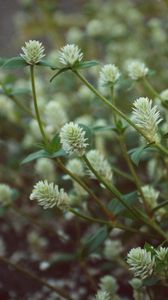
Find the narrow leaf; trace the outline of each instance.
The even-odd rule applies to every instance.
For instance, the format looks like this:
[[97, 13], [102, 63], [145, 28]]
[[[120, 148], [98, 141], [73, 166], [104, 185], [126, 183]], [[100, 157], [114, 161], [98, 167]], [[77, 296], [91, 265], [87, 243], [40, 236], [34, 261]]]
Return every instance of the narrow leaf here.
[[16, 69], [23, 68], [29, 65], [27, 63], [22, 57], [17, 56], [19, 57], [14, 57], [6, 60], [4, 64], [2, 66], [3, 69]]

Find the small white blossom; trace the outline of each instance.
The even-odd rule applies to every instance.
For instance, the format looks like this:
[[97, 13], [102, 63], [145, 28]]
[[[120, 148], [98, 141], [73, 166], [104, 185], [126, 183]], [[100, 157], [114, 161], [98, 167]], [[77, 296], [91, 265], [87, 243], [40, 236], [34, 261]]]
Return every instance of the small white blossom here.
[[6, 184], [0, 183], [0, 206], [4, 206], [3, 207], [10, 205], [12, 202], [12, 193], [13, 193], [11, 188]]
[[123, 248], [122, 244], [120, 240], [113, 240], [107, 239], [105, 243], [104, 251], [103, 252], [105, 257], [110, 260], [115, 260], [116, 258], [116, 257], [120, 256], [121, 252], [122, 254]]
[[107, 276], [103, 276], [100, 280], [100, 285], [99, 285], [101, 289], [102, 290], [103, 290], [109, 293], [110, 296], [112, 297], [116, 294], [118, 289], [118, 285], [116, 280], [113, 276], [105, 275]]
[[129, 264], [130, 268], [130, 269], [134, 274], [137, 277], [141, 279], [144, 279], [151, 276], [154, 270], [155, 262], [155, 257], [152, 257], [151, 253], [146, 251], [146, 250], [139, 247], [137, 248], [135, 248], [131, 249], [127, 256], [127, 263]]
[[104, 66], [103, 67], [100, 72], [100, 85], [105, 86], [110, 85], [114, 85], [118, 80], [120, 76], [120, 73], [118, 67], [117, 67], [113, 64], [108, 64]]
[[55, 172], [54, 165], [52, 160], [47, 158], [40, 158], [36, 161], [35, 168], [35, 172], [43, 179], [51, 180], [51, 181], [55, 179]]
[[156, 256], [160, 261], [164, 262], [167, 257], [168, 260], [168, 248], [164, 247], [159, 247], [159, 248], [156, 252]]
[[160, 113], [156, 105], [152, 107], [152, 100], [148, 99], [149, 98], [140, 97], [134, 102], [133, 106], [133, 119], [138, 127], [139, 127], [144, 134], [150, 142], [157, 142], [159, 141], [158, 130], [158, 125], [162, 120], [160, 117]]
[[108, 292], [103, 290], [98, 290], [97, 294], [96, 295], [95, 300], [110, 300], [111, 298]]
[[[87, 157], [89, 161], [95, 170], [103, 177], [108, 181], [111, 181], [113, 179], [113, 175], [110, 164], [109, 163], [104, 157], [98, 150], [91, 150], [87, 153]], [[88, 171], [89, 175], [93, 178], [95, 178], [95, 176], [89, 169]]]
[[45, 108], [45, 117], [46, 121], [47, 131], [52, 132], [52, 133], [57, 131], [67, 122], [68, 118], [66, 113], [63, 107], [60, 103], [53, 100], [48, 103]]
[[159, 191], [158, 191], [151, 186], [150, 185], [146, 185], [141, 188], [145, 198], [150, 207], [153, 208], [157, 205], [157, 200], [159, 195]]
[[83, 54], [80, 49], [79, 49], [77, 45], [72, 44], [68, 44], [62, 48], [61, 49], [59, 52], [60, 58], [59, 56], [59, 61], [63, 64], [67, 66], [72, 66], [76, 63], [78, 63], [82, 60], [83, 56]]
[[23, 54], [20, 54], [20, 55], [28, 64], [33, 65], [39, 63], [41, 59], [45, 56], [44, 51], [45, 50], [41, 42], [35, 40], [31, 40], [27, 42], [25, 42], [25, 47], [22, 47]]
[[168, 89], [164, 89], [166, 90], [163, 90], [160, 94], [161, 99], [164, 101], [168, 101]]
[[62, 128], [60, 134], [61, 143], [65, 152], [69, 153], [70, 154], [75, 154], [80, 156], [84, 155], [85, 152], [88, 145], [87, 143], [86, 143], [88, 139], [85, 136], [85, 131], [77, 124], [73, 124], [75, 123], [71, 122], [66, 124]]
[[144, 77], [148, 74], [149, 70], [144, 63], [138, 60], [133, 60], [129, 62], [127, 66], [128, 73], [129, 77], [133, 80], [137, 80]]
[[63, 210], [69, 207], [69, 198], [67, 194], [67, 193], [64, 192], [64, 188], [59, 190], [58, 186], [53, 183], [48, 183], [46, 179], [45, 181], [40, 181], [35, 185], [33, 190], [30, 196], [30, 200], [37, 200], [38, 204], [42, 206], [43, 206], [44, 209], [51, 208], [55, 206]]
[[84, 167], [82, 161], [76, 158], [72, 158], [74, 159], [70, 159], [67, 164], [66, 166], [68, 170], [72, 172], [74, 174], [81, 177], [84, 176]]

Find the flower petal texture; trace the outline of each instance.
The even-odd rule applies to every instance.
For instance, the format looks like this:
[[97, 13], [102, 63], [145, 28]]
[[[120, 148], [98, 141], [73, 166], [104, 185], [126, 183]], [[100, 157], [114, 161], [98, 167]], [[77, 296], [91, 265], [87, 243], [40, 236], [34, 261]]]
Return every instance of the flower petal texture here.
[[116, 83], [118, 80], [120, 76], [120, 73], [118, 67], [113, 64], [106, 64], [108, 65], [104, 65], [100, 72], [100, 85], [104, 86], [108, 85], [112, 85]]
[[138, 127], [139, 127], [146, 137], [150, 142], [156, 142], [156, 144], [159, 140], [158, 129], [158, 125], [162, 120], [160, 117], [160, 113], [156, 105], [152, 107], [152, 100], [149, 99], [144, 97], [140, 97], [134, 102], [133, 107], [133, 119]]
[[66, 44], [59, 52], [59, 61], [64, 65], [68, 66], [72, 66], [76, 63], [78, 63], [82, 60], [83, 56], [83, 54], [80, 49], [79, 49], [77, 45], [71, 44]]
[[77, 124], [75, 124], [72, 122], [65, 124], [62, 128], [60, 132], [60, 140], [62, 144], [63, 149], [69, 154], [75, 154], [79, 156], [85, 155], [84, 154], [88, 145], [87, 142], [88, 139], [85, 136], [85, 131]]
[[144, 63], [138, 60], [133, 60], [129, 62], [127, 66], [128, 73], [129, 77], [133, 80], [137, 80], [144, 77], [148, 74], [149, 70]]
[[33, 65], [39, 63], [44, 56], [45, 56], [44, 51], [45, 50], [41, 42], [35, 40], [31, 40], [27, 42], [25, 42], [25, 47], [22, 47], [23, 54], [21, 53], [20, 55], [28, 64]]
[[48, 181], [46, 180], [44, 181], [39, 181], [39, 182], [35, 184], [34, 188], [30, 196], [30, 200], [37, 200], [38, 204], [44, 208], [45, 209], [51, 208], [55, 206], [62, 210], [67, 209], [69, 206], [69, 198], [67, 194], [67, 193], [64, 192], [64, 189], [59, 189], [57, 185], [54, 185], [54, 183], [48, 183]]

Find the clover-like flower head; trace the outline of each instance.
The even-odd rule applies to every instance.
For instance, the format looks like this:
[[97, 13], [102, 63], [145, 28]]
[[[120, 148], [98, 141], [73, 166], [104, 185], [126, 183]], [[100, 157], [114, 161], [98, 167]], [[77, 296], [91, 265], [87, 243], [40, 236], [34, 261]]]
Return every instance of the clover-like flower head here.
[[20, 55], [28, 64], [33, 65], [39, 63], [44, 56], [45, 56], [44, 51], [45, 51], [44, 47], [41, 42], [34, 40], [30, 40], [27, 42], [25, 42], [25, 46], [23, 47], [22, 48], [23, 53], [20, 54]]
[[76, 63], [80, 62], [81, 61], [83, 57], [83, 53], [81, 51], [78, 47], [77, 45], [71, 44], [66, 44], [59, 52], [59, 61], [64, 65], [68, 66], [72, 66]]

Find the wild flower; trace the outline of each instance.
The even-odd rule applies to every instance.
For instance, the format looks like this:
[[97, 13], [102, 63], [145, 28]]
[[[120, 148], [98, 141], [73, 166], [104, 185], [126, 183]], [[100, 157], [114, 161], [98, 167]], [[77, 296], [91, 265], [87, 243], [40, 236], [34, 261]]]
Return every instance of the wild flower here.
[[112, 276], [107, 275], [102, 277], [101, 276], [99, 287], [100, 285], [100, 289], [109, 293], [109, 294], [112, 298], [117, 292], [118, 288], [117, 279]]
[[54, 180], [55, 178], [55, 171], [54, 164], [51, 159], [45, 158], [39, 158], [36, 162], [35, 166], [35, 170], [36, 174], [38, 174], [42, 179], [46, 179], [50, 181]]
[[121, 255], [122, 251], [123, 251], [123, 247], [121, 241], [119, 240], [113, 240], [107, 239], [105, 242], [105, 246], [103, 252], [105, 257], [109, 260], [114, 260]]
[[72, 66], [77, 63], [78, 63], [82, 60], [83, 56], [83, 54], [80, 49], [79, 49], [77, 45], [72, 44], [68, 44], [62, 48], [61, 49], [59, 52], [59, 61], [64, 65], [68, 66]]
[[62, 126], [67, 122], [68, 118], [66, 113], [63, 107], [60, 103], [53, 100], [54, 101], [51, 101], [46, 105], [45, 110], [44, 116], [46, 121], [46, 130], [51, 133], [54, 133], [61, 129]]
[[141, 279], [144, 279], [151, 276], [154, 270], [155, 264], [155, 259], [154, 255], [152, 258], [151, 252], [147, 252], [146, 250], [139, 247], [137, 248], [135, 248], [131, 249], [127, 256], [127, 263], [129, 264], [130, 268], [130, 270], [134, 273], [135, 277], [137, 277]]
[[160, 113], [156, 105], [152, 107], [152, 100], [148, 99], [149, 98], [139, 97], [133, 104], [133, 119], [142, 132], [150, 142], [156, 142], [156, 144], [159, 140], [158, 129], [158, 125], [162, 120], [160, 117]]
[[164, 262], [167, 257], [168, 260], [168, 248], [160, 246], [158, 250], [156, 250], [156, 257], [159, 261]]
[[111, 299], [109, 293], [106, 291], [102, 290], [98, 290], [97, 294], [96, 295], [95, 300], [110, 300]]
[[[87, 153], [87, 157], [89, 161], [93, 167], [102, 177], [108, 181], [111, 181], [113, 179], [113, 175], [111, 167], [109, 163], [104, 157], [98, 150], [91, 150]], [[91, 172], [93, 171], [88, 170], [88, 175], [89, 173], [90, 177], [95, 178], [95, 175]]]
[[81, 160], [76, 158], [72, 158], [74, 159], [70, 159], [67, 164], [66, 166], [68, 170], [69, 170], [74, 174], [81, 177], [84, 176], [84, 168], [83, 164]]
[[41, 42], [34, 40], [30, 40], [27, 42], [25, 42], [25, 46], [23, 47], [22, 48], [23, 53], [20, 54], [20, 55], [28, 64], [33, 65], [39, 63], [44, 56], [45, 56], [44, 51], [45, 51], [44, 47]]
[[65, 193], [63, 188], [59, 190], [58, 186], [53, 183], [54, 182], [50, 183], [49, 184], [47, 180], [43, 181], [39, 181], [39, 182], [35, 184], [34, 188], [30, 196], [30, 200], [37, 200], [38, 203], [41, 207], [42, 205], [44, 209], [52, 208], [55, 206], [62, 210], [67, 209], [69, 206], [69, 198], [67, 194], [68, 193]]
[[159, 196], [159, 191], [158, 191], [151, 186], [150, 185], [146, 185], [142, 187], [142, 191], [147, 202], [151, 208], [154, 208], [157, 204], [157, 200]]
[[112, 86], [117, 82], [120, 76], [120, 73], [118, 67], [113, 64], [106, 64], [108, 65], [104, 65], [100, 72], [100, 84], [103, 86], [108, 86], [106, 85]]
[[144, 63], [138, 60], [131, 60], [133, 61], [129, 61], [127, 67], [129, 77], [133, 80], [137, 80], [143, 78], [148, 74], [149, 70]]
[[63, 149], [69, 154], [75, 154], [79, 156], [81, 156], [85, 154], [86, 149], [88, 145], [87, 140], [88, 140], [85, 135], [85, 131], [77, 124], [75, 124], [72, 122], [65, 124], [62, 128], [60, 132], [60, 138]]

